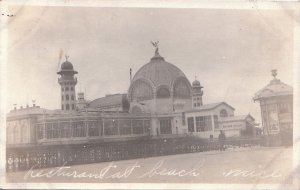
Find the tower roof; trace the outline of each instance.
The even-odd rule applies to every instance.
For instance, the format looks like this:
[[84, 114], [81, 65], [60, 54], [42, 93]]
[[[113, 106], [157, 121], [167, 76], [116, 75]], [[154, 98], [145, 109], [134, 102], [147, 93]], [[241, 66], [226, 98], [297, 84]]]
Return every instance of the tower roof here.
[[78, 72], [73, 69], [73, 65], [72, 63], [68, 61], [68, 56], [66, 56], [66, 61], [61, 64], [61, 69], [58, 73], [57, 71], [57, 74], [64, 74], [62, 73], [68, 74], [66, 73], [71, 74], [77, 74]]
[[198, 81], [196, 76], [195, 75], [195, 79], [192, 84], [192, 87], [198, 87], [203, 88], [200, 83], [200, 81]]
[[270, 83], [260, 90], [255, 94], [253, 99], [255, 100], [259, 100], [265, 98], [273, 97], [278, 96], [292, 95], [293, 94], [293, 90], [292, 86], [286, 84], [282, 82], [278, 79], [276, 78], [277, 74], [277, 70], [272, 70], [272, 74], [273, 78], [270, 82]]
[[62, 63], [61, 68], [61, 70], [73, 70], [73, 66], [72, 63], [67, 60], [66, 61]]

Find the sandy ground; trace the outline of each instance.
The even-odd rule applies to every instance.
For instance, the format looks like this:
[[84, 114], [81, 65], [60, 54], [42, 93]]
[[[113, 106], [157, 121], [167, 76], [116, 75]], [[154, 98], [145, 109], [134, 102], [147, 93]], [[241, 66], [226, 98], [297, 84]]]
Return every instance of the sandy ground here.
[[46, 182], [71, 183], [151, 183], [229, 183], [266, 184], [274, 184], [291, 183], [292, 163], [292, 148], [287, 148], [282, 147], [278, 148], [259, 148], [231, 150], [227, 150], [223, 152], [216, 151], [208, 152], [184, 154], [156, 157], [150, 158], [110, 162], [64, 167], [31, 170], [27, 171], [7, 174], [6, 179], [8, 183]]

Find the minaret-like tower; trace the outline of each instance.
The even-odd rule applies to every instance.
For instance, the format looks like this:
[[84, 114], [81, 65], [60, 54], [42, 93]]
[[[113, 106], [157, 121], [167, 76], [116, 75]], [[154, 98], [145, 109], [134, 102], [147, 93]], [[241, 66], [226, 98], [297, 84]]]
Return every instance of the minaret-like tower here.
[[195, 80], [192, 84], [192, 100], [193, 108], [198, 108], [203, 105], [202, 99], [203, 93], [202, 87], [203, 88], [200, 83], [195, 76]]
[[60, 75], [60, 77], [58, 80], [58, 82], [61, 86], [61, 108], [62, 110], [67, 112], [71, 112], [76, 110], [76, 95], [75, 86], [77, 83], [77, 78], [73, 76], [78, 73], [78, 72], [73, 69], [73, 65], [68, 60], [68, 56], [66, 56], [66, 60], [61, 66], [61, 70], [58, 72], [56, 73]]

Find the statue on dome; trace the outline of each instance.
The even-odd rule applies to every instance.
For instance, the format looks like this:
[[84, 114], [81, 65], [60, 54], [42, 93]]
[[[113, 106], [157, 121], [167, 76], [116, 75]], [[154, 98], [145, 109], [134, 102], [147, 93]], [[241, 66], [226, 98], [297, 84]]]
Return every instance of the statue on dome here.
[[155, 51], [155, 55], [156, 55], [160, 54], [158, 52], [158, 47], [159, 41], [153, 42], [152, 40], [151, 43], [156, 49]]

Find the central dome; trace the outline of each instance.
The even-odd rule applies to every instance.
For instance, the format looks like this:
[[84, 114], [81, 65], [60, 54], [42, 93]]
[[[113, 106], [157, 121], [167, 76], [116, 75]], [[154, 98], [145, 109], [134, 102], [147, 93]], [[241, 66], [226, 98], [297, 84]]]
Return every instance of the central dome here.
[[140, 68], [135, 75], [132, 81], [133, 82], [139, 79], [145, 79], [151, 81], [151, 82], [155, 88], [156, 87], [163, 85], [171, 86], [175, 80], [179, 77], [185, 77], [184, 73], [177, 67], [174, 65], [165, 61], [164, 58], [159, 55], [155, 55], [151, 60], [150, 62]]
[[136, 73], [133, 78], [129, 90], [129, 98], [131, 101], [135, 100], [139, 101], [140, 100], [147, 100], [159, 98], [181, 98], [186, 99], [190, 98], [191, 91], [191, 87], [190, 83], [183, 72], [179, 68], [172, 64], [165, 61], [163, 57], [162, 58], [156, 50], [155, 56], [151, 58], [150, 62], [141, 67]]

